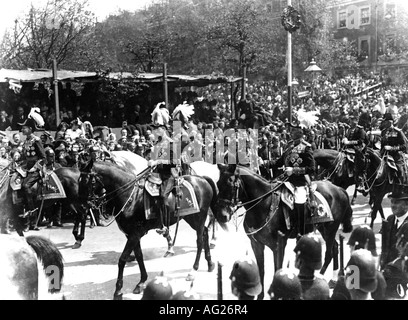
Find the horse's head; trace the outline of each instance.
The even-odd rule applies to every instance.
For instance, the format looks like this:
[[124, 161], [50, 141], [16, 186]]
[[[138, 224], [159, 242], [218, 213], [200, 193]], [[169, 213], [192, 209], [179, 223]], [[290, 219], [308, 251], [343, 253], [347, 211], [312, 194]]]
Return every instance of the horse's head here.
[[218, 196], [215, 207], [215, 215], [217, 220], [222, 223], [228, 222], [235, 211], [240, 200], [243, 189], [241, 186], [242, 182], [240, 177], [239, 168], [235, 165], [231, 165], [217, 164], [220, 171], [220, 177], [217, 184], [219, 191]]
[[103, 183], [101, 177], [93, 169], [93, 162], [91, 161], [88, 165], [83, 168], [80, 175], [78, 183], [79, 185], [79, 193], [80, 197], [89, 199], [94, 198], [97, 194], [101, 194], [101, 190], [103, 189]]

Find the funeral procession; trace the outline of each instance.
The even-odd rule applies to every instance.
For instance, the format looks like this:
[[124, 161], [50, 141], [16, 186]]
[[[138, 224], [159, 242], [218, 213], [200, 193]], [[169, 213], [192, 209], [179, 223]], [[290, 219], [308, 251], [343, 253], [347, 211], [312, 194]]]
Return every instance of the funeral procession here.
[[[408, 0], [213, 0], [22, 0], [2, 4], [0, 32], [0, 300], [145, 300], [162, 300], [151, 312], [156, 317], [175, 315], [183, 317], [214, 315], [252, 316], [256, 310], [239, 301], [280, 300], [408, 300]], [[206, 300], [199, 310], [185, 302], [176, 304], [172, 300]]]

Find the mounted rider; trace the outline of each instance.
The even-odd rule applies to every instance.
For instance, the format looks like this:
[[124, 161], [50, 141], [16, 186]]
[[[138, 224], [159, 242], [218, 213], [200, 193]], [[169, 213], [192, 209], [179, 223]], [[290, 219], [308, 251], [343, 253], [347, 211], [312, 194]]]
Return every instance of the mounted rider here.
[[35, 208], [35, 195], [32, 187], [38, 182], [42, 182], [41, 173], [42, 167], [46, 157], [44, 148], [40, 138], [34, 135], [34, 132], [38, 129], [37, 125], [42, 123], [36, 118], [27, 118], [24, 123], [20, 123], [22, 134], [26, 136], [23, 147], [23, 155], [22, 153], [23, 161], [22, 168], [24, 172], [22, 186], [24, 198], [25, 213], [21, 216], [24, 218], [29, 217], [31, 230], [35, 229], [34, 225], [36, 220], [35, 212], [38, 208]]
[[391, 113], [386, 113], [380, 126], [381, 132], [381, 147], [380, 154], [382, 159], [388, 166], [388, 175], [389, 183], [393, 185], [394, 188], [399, 188], [405, 185], [408, 185], [408, 170], [406, 160], [408, 149], [408, 139], [401, 129], [394, 126], [395, 120]]
[[164, 102], [157, 104], [157, 105], [152, 114], [152, 126], [156, 129], [152, 130], [155, 137], [155, 141], [151, 153], [151, 160], [148, 161], [148, 166], [155, 168], [154, 170], [148, 178], [150, 182], [160, 186], [159, 199], [160, 211], [159, 209], [161, 227], [156, 230], [159, 234], [166, 235], [168, 234], [168, 229], [167, 222], [168, 216], [167, 211], [168, 201], [168, 197], [172, 190], [175, 183], [175, 179], [179, 176], [179, 168], [180, 162], [173, 152], [173, 139], [170, 138], [170, 133], [168, 129], [170, 121], [170, 114]]
[[[369, 138], [361, 122], [358, 122], [358, 118], [354, 115], [349, 115], [350, 123], [350, 128], [347, 130], [345, 138], [342, 140], [343, 150], [351, 162], [354, 162], [354, 166], [349, 170], [353, 173], [358, 192], [359, 191], [365, 194], [364, 181], [366, 181], [365, 174], [365, 155], [366, 148], [369, 142]], [[349, 161], [346, 161], [345, 164], [349, 163]]]
[[284, 166], [285, 173], [287, 177], [287, 181], [292, 187], [294, 196], [291, 221], [296, 225], [292, 230], [296, 232], [296, 236], [306, 233], [305, 227], [305, 210], [309, 211], [313, 214], [317, 205], [311, 183], [316, 171], [316, 165], [311, 146], [304, 138], [304, 132], [301, 126], [288, 123], [292, 127], [291, 132], [291, 136], [292, 140], [288, 142], [286, 149], [283, 153], [282, 157], [277, 160], [276, 166], [280, 167]]

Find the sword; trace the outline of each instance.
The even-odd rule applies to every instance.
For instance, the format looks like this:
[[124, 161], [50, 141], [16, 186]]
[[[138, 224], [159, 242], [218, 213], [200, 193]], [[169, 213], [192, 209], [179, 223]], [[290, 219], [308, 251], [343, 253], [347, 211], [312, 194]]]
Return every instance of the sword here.
[[97, 225], [93, 212], [91, 208], [89, 209], [90, 213], [90, 214], [92, 218], [94, 225], [97, 226]]

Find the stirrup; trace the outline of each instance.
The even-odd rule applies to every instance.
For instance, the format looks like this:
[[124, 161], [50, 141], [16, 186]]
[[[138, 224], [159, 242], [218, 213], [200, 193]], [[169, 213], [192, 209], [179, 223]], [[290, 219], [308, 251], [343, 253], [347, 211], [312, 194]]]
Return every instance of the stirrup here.
[[168, 228], [165, 226], [161, 227], [163, 228], [157, 229], [156, 228], [156, 232], [161, 235], [166, 236], [169, 232]]

